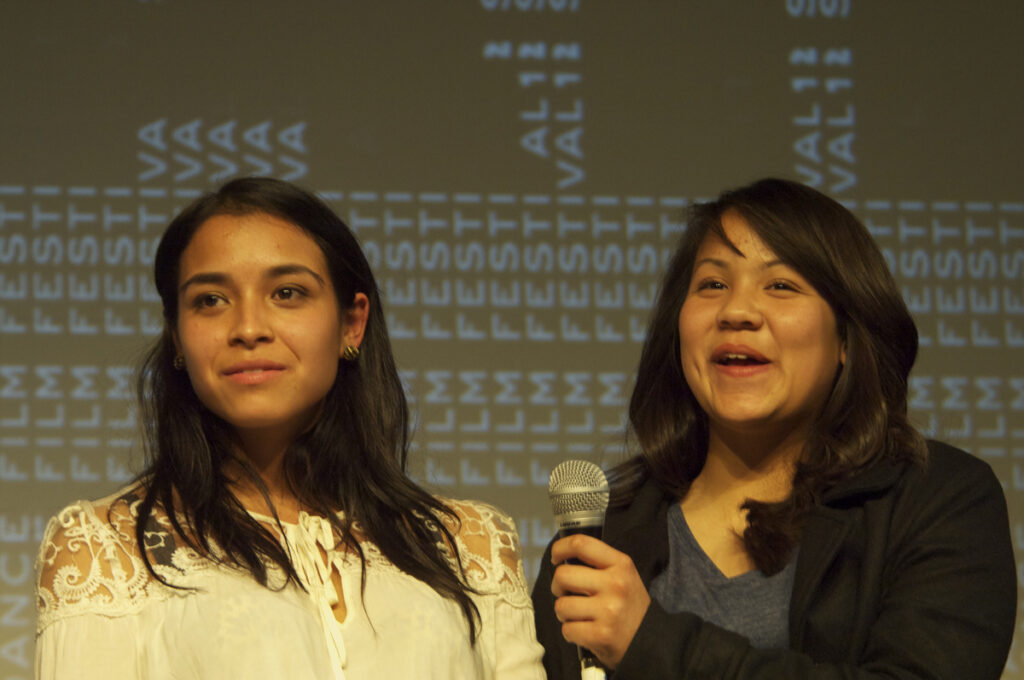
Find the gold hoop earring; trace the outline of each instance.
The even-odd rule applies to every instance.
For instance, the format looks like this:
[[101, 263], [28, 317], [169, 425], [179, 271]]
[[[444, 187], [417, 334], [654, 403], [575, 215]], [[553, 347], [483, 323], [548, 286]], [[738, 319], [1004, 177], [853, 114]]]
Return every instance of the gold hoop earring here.
[[185, 368], [185, 361], [184, 356], [179, 354], [174, 357], [173, 362], [173, 367], [177, 370], [181, 370]]
[[360, 354], [360, 350], [357, 346], [349, 345], [343, 350], [342, 357], [345, 361], [354, 362], [358, 361]]

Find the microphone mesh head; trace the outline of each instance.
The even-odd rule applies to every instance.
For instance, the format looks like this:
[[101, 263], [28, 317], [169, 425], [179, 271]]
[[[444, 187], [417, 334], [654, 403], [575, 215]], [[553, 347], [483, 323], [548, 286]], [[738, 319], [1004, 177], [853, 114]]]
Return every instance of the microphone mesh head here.
[[588, 461], [578, 460], [567, 460], [555, 467], [549, 478], [549, 497], [556, 520], [563, 516], [583, 513], [603, 516], [609, 501], [609, 488], [605, 474], [598, 465]]

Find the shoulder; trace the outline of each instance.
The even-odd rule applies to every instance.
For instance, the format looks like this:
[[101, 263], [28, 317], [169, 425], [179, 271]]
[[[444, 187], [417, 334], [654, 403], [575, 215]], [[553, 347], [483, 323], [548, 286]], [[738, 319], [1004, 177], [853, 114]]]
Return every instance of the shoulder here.
[[497, 507], [480, 501], [463, 499], [440, 499], [442, 503], [454, 513], [458, 521], [454, 525], [449, 527], [458, 543], [461, 556], [487, 560], [489, 562], [507, 562], [518, 559], [520, 550], [517, 532], [512, 518]]
[[[100, 613], [110, 616], [122, 615], [138, 609], [147, 599], [164, 590], [152, 587], [153, 580], [142, 559], [142, 552], [136, 538], [137, 508], [140, 499], [138, 488], [126, 488], [106, 498], [95, 501], [77, 501], [66, 506], [50, 519], [40, 546], [36, 562], [37, 630], [42, 630], [56, 620], [84, 613]], [[146, 541], [151, 557], [164, 545], [174, 546], [169, 533], [156, 518], [152, 530], [146, 530]], [[154, 569], [164, 571], [171, 579], [183, 570], [154, 559]]]
[[927, 454], [921, 461], [899, 460], [885, 460], [851, 478], [844, 480], [825, 492], [822, 498], [826, 505], [858, 505], [860, 501], [874, 498], [889, 499], [893, 502], [906, 502], [925, 507], [946, 501], [949, 496], [995, 496], [1002, 499], [1002, 487], [989, 465], [984, 461], [965, 451], [939, 441], [927, 440]]
[[523, 603], [528, 603], [525, 587], [525, 579], [518, 535], [512, 518], [494, 505], [475, 500], [440, 498], [441, 502], [454, 513], [458, 521], [447, 526], [452, 531], [461, 564], [471, 585], [480, 592], [522, 592]]
[[921, 465], [910, 465], [903, 473], [904, 492], [919, 496], [927, 496], [936, 501], [943, 500], [951, 495], [986, 496], [994, 495], [1002, 499], [1003, 493], [1001, 485], [988, 463], [974, 455], [945, 443], [928, 439], [927, 445], [928, 453], [926, 461]]
[[64, 507], [49, 520], [40, 549], [36, 568], [45, 576], [68, 566], [88, 567], [97, 550], [103, 547], [132, 550], [135, 530], [135, 512], [130, 489], [108, 497], [94, 501], [78, 500]]
[[496, 506], [477, 500], [440, 498], [439, 500], [457, 516], [460, 524], [459, 535], [464, 536], [487, 535], [494, 533], [515, 535], [516, 531], [512, 518]]
[[997, 553], [1011, 555], [1008, 515], [1004, 491], [1000, 482], [989, 465], [983, 460], [969, 453], [944, 443], [928, 441], [928, 459], [921, 465], [912, 464], [905, 468], [892, 496], [890, 531], [894, 540], [901, 538], [906, 545], [939, 544], [962, 550], [977, 543], [971, 550], [984, 552], [995, 558]]
[[926, 467], [932, 467], [941, 473], [956, 472], [961, 472], [984, 475], [991, 475], [991, 467], [985, 462], [972, 454], [946, 443], [935, 440], [926, 440], [928, 455]]

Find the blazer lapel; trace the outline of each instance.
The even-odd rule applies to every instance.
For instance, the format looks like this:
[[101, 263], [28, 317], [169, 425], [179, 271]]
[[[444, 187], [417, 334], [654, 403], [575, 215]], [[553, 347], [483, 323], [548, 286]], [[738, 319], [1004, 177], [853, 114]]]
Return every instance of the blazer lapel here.
[[819, 506], [813, 509], [806, 519], [797, 556], [797, 561], [789, 612], [790, 646], [794, 649], [802, 649], [805, 617], [812, 595], [816, 592], [825, 573], [835, 558], [849, 531], [851, 520], [845, 512]]
[[840, 483], [823, 494], [822, 501], [811, 510], [805, 521], [800, 541], [789, 614], [790, 642], [793, 649], [801, 649], [803, 644], [804, 624], [813, 594], [817, 592], [820, 584], [829, 567], [834, 561], [849, 533], [856, 514], [843, 509], [853, 504], [860, 505], [868, 497], [883, 493], [898, 481], [906, 464], [901, 462], [882, 461], [862, 473]]

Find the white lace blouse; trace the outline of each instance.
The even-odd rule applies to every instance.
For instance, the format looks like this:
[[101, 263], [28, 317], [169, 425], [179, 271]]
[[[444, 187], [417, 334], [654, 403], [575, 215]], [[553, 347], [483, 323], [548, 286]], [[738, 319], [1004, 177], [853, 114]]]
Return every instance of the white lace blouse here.
[[[155, 580], [144, 567], [134, 533], [137, 503], [114, 496], [101, 501], [72, 503], [50, 521], [38, 557], [36, 677], [93, 680], [214, 678], [218, 680], [295, 679], [433, 678], [544, 679], [515, 528], [510, 519], [491, 506], [473, 501], [445, 501], [462, 519], [456, 542], [481, 617], [476, 644], [470, 645], [468, 624], [458, 605], [391, 564], [371, 542], [361, 543], [367, 562], [365, 590], [360, 598], [360, 562], [357, 555], [335, 548], [334, 534], [325, 518], [301, 513], [297, 524], [283, 523], [283, 538], [305, 590], [292, 583], [282, 589], [283, 575], [279, 567], [268, 570], [272, 587], [261, 586], [250, 574], [205, 558], [177, 543], [166, 516], [157, 516], [159, 529], [146, 534], [155, 571], [171, 583], [189, 588], [173, 589]], [[253, 516], [271, 526], [270, 518]]]

